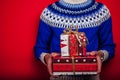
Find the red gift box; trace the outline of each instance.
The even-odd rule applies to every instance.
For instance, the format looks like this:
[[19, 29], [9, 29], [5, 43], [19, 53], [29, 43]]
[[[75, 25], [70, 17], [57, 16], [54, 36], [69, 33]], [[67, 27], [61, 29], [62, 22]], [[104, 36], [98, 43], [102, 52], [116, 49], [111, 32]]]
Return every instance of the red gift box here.
[[96, 57], [92, 56], [84, 57], [65, 57], [57, 56], [53, 58], [53, 75], [74, 75], [89, 74], [97, 74], [97, 61]]
[[82, 32], [78, 32], [80, 33], [76, 34], [76, 37], [78, 41], [78, 52], [79, 56], [84, 57], [86, 56], [86, 46], [88, 42], [87, 43], [87, 39], [84, 33]]
[[78, 50], [77, 52], [78, 48], [77, 44], [78, 44], [76, 36], [74, 34], [70, 34], [69, 37], [69, 49], [70, 53], [69, 51], [70, 56], [78, 56]]

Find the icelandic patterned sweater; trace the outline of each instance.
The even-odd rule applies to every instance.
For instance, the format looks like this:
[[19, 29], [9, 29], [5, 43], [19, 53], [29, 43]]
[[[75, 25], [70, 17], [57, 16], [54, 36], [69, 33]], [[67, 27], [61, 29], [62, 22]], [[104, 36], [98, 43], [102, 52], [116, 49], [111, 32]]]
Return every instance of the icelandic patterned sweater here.
[[87, 52], [96, 51], [100, 50], [101, 51], [104, 53], [104, 59], [107, 60], [113, 57], [114, 55], [114, 53], [115, 45], [113, 41], [112, 28], [112, 22], [110, 13], [107, 7], [101, 3], [97, 2], [94, 0], [88, 0], [84, 3], [77, 4], [73, 4], [67, 3], [62, 0], [60, 0], [50, 5], [46, 8], [43, 11], [40, 17], [40, 22], [38, 32], [37, 41], [35, 47], [35, 53], [36, 57], [42, 61], [44, 64], [44, 56], [53, 52], [61, 53], [60, 46], [60, 36], [64, 29], [67, 28], [71, 28], [75, 29], [77, 27], [79, 32], [84, 32], [86, 35], [88, 39], [89, 43], [86, 48], [87, 48]]

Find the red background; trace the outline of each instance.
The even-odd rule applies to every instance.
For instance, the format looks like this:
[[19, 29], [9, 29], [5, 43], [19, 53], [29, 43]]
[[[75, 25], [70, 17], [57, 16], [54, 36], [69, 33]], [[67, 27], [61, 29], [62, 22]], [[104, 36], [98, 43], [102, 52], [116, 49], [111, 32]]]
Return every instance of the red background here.
[[[56, 0], [0, 0], [0, 79], [22, 79], [20, 80], [27, 79], [37, 79], [41, 80], [45, 79], [48, 80], [49, 78], [48, 79], [49, 76], [46, 68], [40, 61], [36, 60], [35, 55], [34, 57], [34, 52], [33, 48], [35, 44], [36, 40], [37, 33], [38, 29], [39, 19], [39, 15], [40, 15], [42, 10], [51, 3], [52, 3]], [[111, 13], [113, 20], [113, 30], [114, 40], [117, 45], [116, 50], [116, 54], [114, 58], [108, 63], [103, 65], [101, 76], [101, 80], [120, 80], [120, 61], [119, 63], [120, 57], [120, 21], [120, 13], [119, 9], [120, 5], [119, 4], [119, 0], [97, 0], [107, 5], [111, 12]]]

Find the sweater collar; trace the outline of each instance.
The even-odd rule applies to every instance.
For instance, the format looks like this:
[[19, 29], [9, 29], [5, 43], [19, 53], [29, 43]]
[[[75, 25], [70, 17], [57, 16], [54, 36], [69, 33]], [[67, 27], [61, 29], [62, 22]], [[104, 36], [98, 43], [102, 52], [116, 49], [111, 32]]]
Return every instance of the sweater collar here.
[[95, 0], [87, 0], [86, 2], [78, 4], [72, 4], [64, 2], [64, 0], [60, 0], [57, 2], [63, 6], [67, 7], [68, 8], [84, 8], [88, 6], [93, 5], [95, 2]]

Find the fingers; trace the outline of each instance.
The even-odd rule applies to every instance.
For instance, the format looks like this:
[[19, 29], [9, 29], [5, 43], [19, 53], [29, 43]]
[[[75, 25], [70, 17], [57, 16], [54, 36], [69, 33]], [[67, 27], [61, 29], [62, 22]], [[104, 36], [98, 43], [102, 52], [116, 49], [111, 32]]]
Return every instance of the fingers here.
[[53, 56], [51, 57], [54, 57], [60, 55], [59, 53], [54, 52], [50, 54]]
[[47, 68], [50, 75], [52, 75], [52, 56], [49, 54], [48, 53], [45, 57], [45, 59], [47, 64]]
[[95, 56], [96, 54], [97, 61], [98, 69], [97, 73], [99, 74], [101, 71], [102, 63], [101, 58], [97, 51], [93, 51], [89, 53], [91, 56]]
[[93, 51], [89, 53], [89, 55], [94, 56], [97, 54], [97, 51]]
[[96, 56], [97, 60], [98, 67], [98, 71], [96, 72], [100, 73], [101, 71], [102, 64], [100, 56]]
[[48, 71], [51, 76], [52, 74], [52, 58], [51, 56], [48, 60], [47, 65]]
[[51, 76], [53, 75], [52, 72], [52, 57], [60, 55], [59, 53], [54, 52], [52, 53], [45, 56], [45, 57], [47, 65], [47, 67], [48, 71]]

